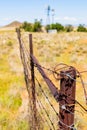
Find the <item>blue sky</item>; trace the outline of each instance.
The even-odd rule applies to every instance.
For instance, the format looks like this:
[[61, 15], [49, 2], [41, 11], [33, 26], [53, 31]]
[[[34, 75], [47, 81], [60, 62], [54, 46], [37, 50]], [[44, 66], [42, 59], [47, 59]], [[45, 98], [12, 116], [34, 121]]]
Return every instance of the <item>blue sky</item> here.
[[[4, 25], [9, 23], [15, 20], [17, 20], [21, 22], [25, 21], [32, 22], [36, 19], [40, 20], [42, 17], [43, 21], [43, 24], [46, 24], [46, 20], [47, 18], [46, 13], [47, 15], [47, 11], [46, 9], [49, 4], [51, 8], [51, 9], [55, 9], [55, 14], [54, 21], [63, 24], [74, 24], [72, 25], [81, 24], [86, 24], [87, 26], [87, 0], [1, 0], [0, 3], [0, 25]], [[50, 22], [52, 18], [50, 15]]]

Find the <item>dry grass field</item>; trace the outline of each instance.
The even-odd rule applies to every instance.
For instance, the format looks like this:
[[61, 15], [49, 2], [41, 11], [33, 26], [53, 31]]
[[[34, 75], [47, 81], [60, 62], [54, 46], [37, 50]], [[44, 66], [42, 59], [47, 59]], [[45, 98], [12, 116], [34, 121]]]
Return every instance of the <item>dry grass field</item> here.
[[[5, 29], [0, 29], [0, 130], [27, 130], [28, 126], [27, 118], [28, 112], [28, 97], [27, 92], [25, 88], [25, 83], [23, 74], [23, 70], [21, 62], [20, 55], [19, 46], [16, 33], [14, 29], [3, 28]], [[34, 53], [38, 60], [39, 60], [40, 64], [48, 68], [54, 68], [56, 64], [60, 63], [64, 63], [77, 68], [80, 72], [83, 71], [87, 70], [87, 33], [74, 32], [68, 33], [62, 32], [60, 33], [55, 34], [39, 33], [32, 33], [33, 37]], [[77, 105], [76, 104], [75, 119], [75, 127], [79, 130], [87, 130], [87, 113], [81, 109], [82, 108]], [[87, 107], [85, 101], [83, 89], [81, 83], [77, 82], [76, 93], [76, 98], [86, 109]], [[28, 39], [28, 32], [22, 32], [22, 35], [24, 43], [25, 43], [27, 47], [29, 43]], [[55, 100], [54, 98], [50, 97], [51, 101], [52, 101], [57, 111], [58, 105]], [[83, 73], [82, 75], [84, 82], [87, 82], [87, 78], [86, 73]], [[48, 88], [47, 89], [44, 83], [44, 88], [47, 93], [51, 96], [51, 95]], [[50, 114], [52, 119], [53, 119], [54, 115], [47, 106], [47, 108]], [[60, 84], [56, 82], [58, 81], [54, 81], [57, 86], [58, 84], [58, 89]], [[57, 120], [55, 118], [54, 120], [55, 124], [57, 124]], [[43, 130], [48, 130], [45, 125]], [[40, 76], [38, 76], [39, 80], [42, 81]], [[85, 84], [86, 90], [87, 88], [87, 84]], [[42, 98], [43, 103], [44, 103], [44, 99]], [[80, 81], [79, 77], [77, 80]], [[47, 105], [46, 103], [44, 104]]]

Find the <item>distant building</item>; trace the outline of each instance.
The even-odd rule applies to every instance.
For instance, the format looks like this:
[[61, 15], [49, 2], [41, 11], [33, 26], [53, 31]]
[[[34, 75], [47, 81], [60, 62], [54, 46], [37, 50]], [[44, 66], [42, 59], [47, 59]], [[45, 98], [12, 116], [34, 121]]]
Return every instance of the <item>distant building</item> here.
[[47, 33], [57, 33], [57, 30], [55, 29], [51, 29], [47, 31], [49, 32]]

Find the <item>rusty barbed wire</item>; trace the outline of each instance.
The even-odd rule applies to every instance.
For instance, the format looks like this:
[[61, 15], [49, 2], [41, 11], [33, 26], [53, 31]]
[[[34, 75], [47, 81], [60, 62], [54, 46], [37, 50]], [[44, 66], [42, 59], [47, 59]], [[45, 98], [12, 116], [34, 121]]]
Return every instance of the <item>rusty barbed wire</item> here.
[[[40, 99], [37, 98], [38, 103], [39, 103], [46, 114], [49, 120], [51, 125], [53, 128], [53, 130], [56, 130], [54, 124], [51, 119], [46, 109], [43, 105]], [[38, 94], [37, 92], [37, 96], [38, 98]]]
[[[50, 69], [42, 66], [40, 65], [39, 64], [40, 67], [48, 71], [52, 72], [52, 73], [57, 75], [58, 77], [60, 74], [60, 73], [55, 71], [55, 70]], [[27, 57], [28, 60], [29, 56], [31, 57], [29, 52], [25, 46], [24, 43], [22, 43], [26, 49], [25, 54], [27, 54], [26, 58]], [[81, 108], [82, 107], [87, 113], [87, 111], [79, 102], [75, 100], [75, 102], [79, 104]], [[59, 66], [64, 64], [62, 63], [58, 64], [55, 66]], [[64, 68], [70, 67], [72, 66], [69, 66], [66, 64], [63, 65], [67, 67]], [[37, 67], [37, 64], [34, 64], [35, 67]], [[65, 67], [63, 67], [58, 70], [61, 70]], [[65, 75], [68, 77], [70, 77], [68, 75], [64, 74]], [[21, 50], [24, 51], [24, 50], [25, 49]], [[29, 66], [28, 62], [27, 63]], [[74, 78], [73, 80], [75, 80]], [[32, 61], [33, 61], [33, 60], [32, 59]], [[29, 69], [30, 69], [30, 68], [29, 67]], [[72, 78], [72, 77], [71, 76], [71, 78]]]
[[43, 120], [44, 120], [45, 120], [45, 121], [50, 129], [51, 130], [52, 130], [52, 129], [48, 121], [45, 117], [44, 115], [44, 119], [43, 118], [44, 112], [43, 114], [42, 108], [39, 102], [37, 101], [39, 100], [36, 100], [41, 112], [40, 113], [42, 114], [40, 114]]
[[47, 100], [50, 106], [53, 110], [57, 116], [59, 116], [58, 112], [56, 110], [53, 106], [53, 105], [50, 101], [47, 95], [43, 89], [42, 90], [42, 86], [36, 77], [36, 80], [38, 84], [41, 91]]
[[[76, 100], [74, 100], [71, 96], [70, 98], [76, 102], [74, 103], [80, 104], [78, 105], [84, 109], [84, 111], [86, 111], [87, 113], [87, 109], [83, 106]], [[46, 68], [41, 66], [41, 64], [40, 67], [42, 67], [42, 68], [50, 71], [58, 75], [60, 75], [60, 74], [56, 72]], [[67, 75], [68, 74], [64, 73], [62, 74], [70, 78], [75, 81], [77, 80], [73, 78], [74, 77], [69, 76], [69, 74]], [[62, 91], [62, 95], [63, 93], [66, 97], [68, 95], [65, 95]], [[35, 63], [35, 67], [38, 67], [36, 65]], [[64, 65], [65, 65], [65, 64], [64, 63]], [[71, 66], [70, 65], [70, 67], [71, 67]]]
[[[25, 79], [28, 92], [29, 90], [30, 74], [29, 75], [30, 68], [29, 61], [31, 57], [32, 63], [33, 61], [35, 67], [39, 67], [38, 66], [37, 64], [35, 64], [32, 58], [32, 57], [26, 47], [23, 42], [20, 41], [19, 37], [18, 37], [20, 45], [20, 54], [22, 62], [24, 69], [24, 71]], [[51, 72], [54, 76], [54, 77], [56, 80], [60, 80], [61, 78], [60, 71], [64, 70], [65, 68], [65, 70], [70, 68], [73, 67], [66, 64], [62, 63], [58, 64], [54, 67], [54, 68], [53, 70], [42, 66], [40, 64], [39, 66], [40, 67], [46, 70]], [[79, 72], [75, 67], [75, 69], [77, 73], [77, 77], [80, 77], [80, 81], [73, 78], [70, 74], [69, 72], [69, 74], [63, 73], [63, 76], [65, 76], [73, 80], [73, 81], [81, 83], [83, 88], [85, 97], [86, 99], [86, 104], [87, 102], [87, 94], [85, 86], [86, 83], [83, 81], [82, 76], [81, 74], [84, 73], [86, 73], [87, 71], [83, 71]], [[48, 101], [52, 109], [53, 109], [57, 116], [59, 116], [55, 109], [51, 103], [48, 97], [43, 90], [41, 85], [37, 79], [36, 79], [41, 90], [41, 91], [45, 97]], [[75, 104], [77, 103], [86, 113], [87, 111], [87, 110], [82, 104], [77, 101], [78, 100], [72, 99], [74, 98], [70, 96], [69, 99], [70, 97], [72, 101], [73, 100]], [[48, 119], [49, 118], [49, 114], [47, 112], [45, 108], [41, 102], [40, 100], [39, 102], [40, 104], [44, 110], [47, 115]], [[66, 127], [70, 128], [74, 130], [75, 128], [71, 125], [69, 126], [67, 125], [62, 122], [60, 122], [64, 125], [66, 125]], [[67, 109], [66, 108], [66, 106], [62, 106], [62, 108], [68, 110], [66, 111], [70, 112], [72, 115], [73, 113]], [[52, 122], [51, 123], [51, 124], [54, 130], [55, 130], [55, 128]], [[62, 95], [68, 97], [67, 95], [62, 92], [61, 94], [64, 94]], [[62, 66], [64, 67], [61, 67]]]

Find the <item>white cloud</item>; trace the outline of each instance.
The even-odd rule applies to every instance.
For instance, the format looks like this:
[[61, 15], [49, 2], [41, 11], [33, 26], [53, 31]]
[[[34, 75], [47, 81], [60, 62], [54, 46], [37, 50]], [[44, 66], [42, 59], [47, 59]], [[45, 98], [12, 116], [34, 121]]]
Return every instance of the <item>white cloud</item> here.
[[58, 20], [63, 21], [66, 20], [64, 21], [69, 21], [76, 22], [77, 20], [78, 19], [74, 17], [70, 17], [67, 16], [63, 17], [59, 17], [55, 18], [56, 22]]
[[22, 17], [11, 16], [13, 17], [8, 17], [2, 18], [2, 21], [9, 21], [20, 20], [21, 18]]
[[12, 22], [13, 21], [17, 20], [18, 21], [22, 21], [20, 17], [12, 16], [14, 17], [10, 17], [0, 18], [1, 19], [0, 24], [2, 26], [3, 26]]
[[11, 19], [9, 18], [4, 18], [3, 21], [9, 21]]
[[62, 20], [62, 18], [60, 17], [56, 17], [55, 20], [57, 21], [58, 20]]
[[66, 16], [62, 19], [69, 21], [76, 21], [78, 20], [74, 17], [70, 17]]

